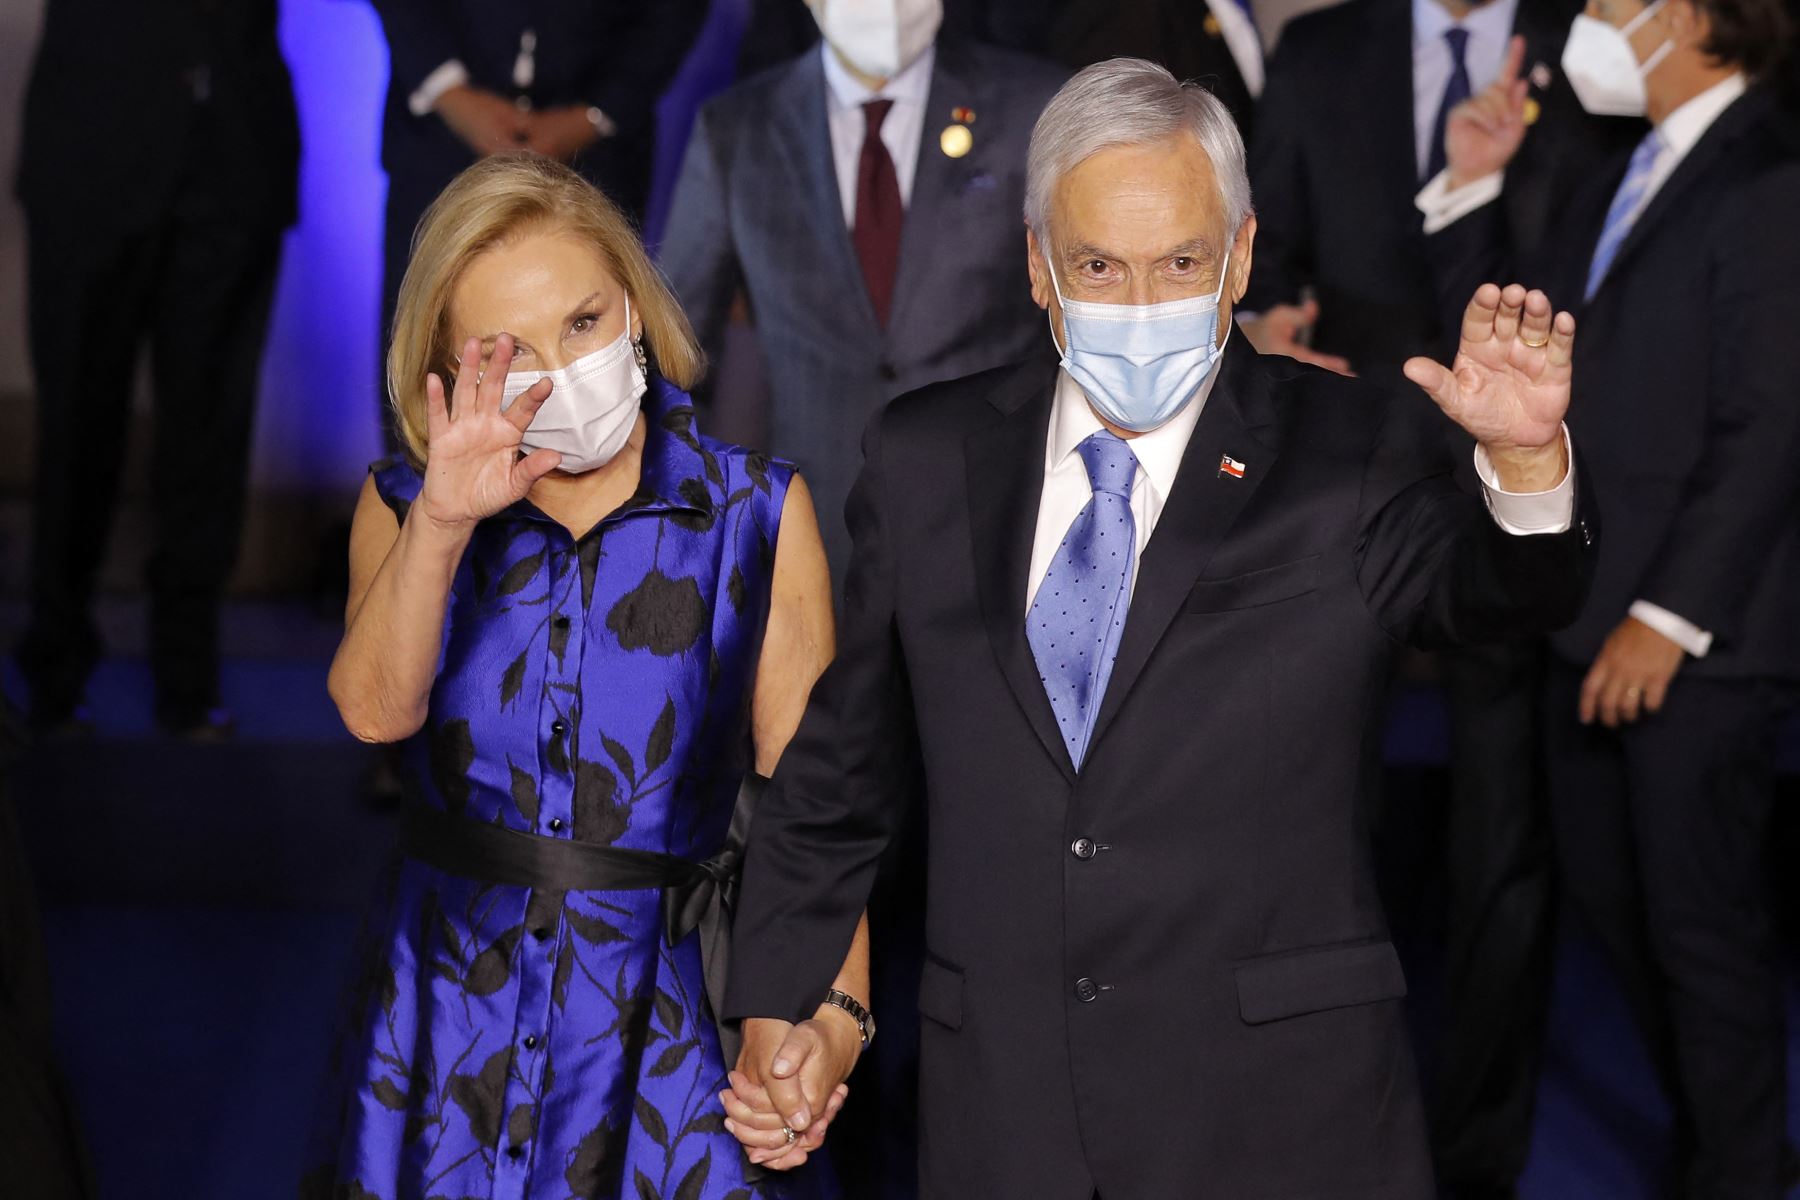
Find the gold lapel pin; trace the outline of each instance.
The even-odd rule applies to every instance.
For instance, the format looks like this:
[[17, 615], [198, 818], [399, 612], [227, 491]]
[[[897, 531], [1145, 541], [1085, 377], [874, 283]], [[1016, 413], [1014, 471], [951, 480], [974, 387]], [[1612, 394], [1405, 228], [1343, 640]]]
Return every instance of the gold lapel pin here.
[[1535, 97], [1528, 96], [1524, 102], [1522, 113], [1523, 122], [1528, 127], [1534, 125], [1541, 116], [1541, 105]]
[[973, 147], [973, 136], [967, 125], [958, 123], [946, 127], [940, 135], [940, 148], [946, 156], [956, 159], [966, 156]]
[[1216, 15], [1209, 11], [1203, 20], [1203, 31], [1211, 38], [1217, 39], [1222, 37], [1222, 27]]

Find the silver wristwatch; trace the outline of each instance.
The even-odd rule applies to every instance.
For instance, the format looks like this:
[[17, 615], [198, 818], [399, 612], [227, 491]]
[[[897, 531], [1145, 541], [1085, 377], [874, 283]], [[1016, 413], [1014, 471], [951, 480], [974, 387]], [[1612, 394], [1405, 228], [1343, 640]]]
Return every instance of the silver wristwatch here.
[[853, 997], [837, 989], [828, 990], [823, 1004], [840, 1008], [852, 1017], [857, 1023], [861, 1036], [862, 1048], [866, 1050], [872, 1041], [876, 1031], [875, 1021], [868, 1009]]

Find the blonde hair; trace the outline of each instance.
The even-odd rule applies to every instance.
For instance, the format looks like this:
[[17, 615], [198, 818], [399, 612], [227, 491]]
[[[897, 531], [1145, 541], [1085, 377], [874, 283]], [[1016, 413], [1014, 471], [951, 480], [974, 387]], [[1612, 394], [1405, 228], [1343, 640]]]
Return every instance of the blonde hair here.
[[487, 157], [466, 169], [431, 203], [415, 232], [409, 264], [400, 286], [387, 361], [387, 387], [401, 443], [415, 466], [422, 466], [427, 456], [427, 373], [437, 371], [448, 386], [451, 361], [449, 313], [453, 291], [469, 263], [480, 254], [532, 228], [552, 227], [593, 243], [625, 290], [642, 321], [644, 346], [659, 373], [679, 388], [691, 390], [704, 372], [704, 357], [678, 300], [651, 261], [628, 217], [599, 190], [565, 165], [534, 154], [516, 153]]

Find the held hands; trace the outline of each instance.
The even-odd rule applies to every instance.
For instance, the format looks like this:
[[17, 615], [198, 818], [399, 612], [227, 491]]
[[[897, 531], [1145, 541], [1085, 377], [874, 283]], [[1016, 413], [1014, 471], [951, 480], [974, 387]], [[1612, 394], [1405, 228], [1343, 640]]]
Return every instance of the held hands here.
[[520, 457], [522, 435], [553, 388], [550, 380], [544, 378], [522, 394], [506, 412], [500, 411], [503, 389], [515, 345], [510, 335], [501, 334], [483, 373], [480, 342], [472, 337], [465, 343], [451, 401], [447, 404], [441, 379], [434, 373], [427, 376], [428, 459], [417, 510], [434, 525], [448, 529], [462, 530], [524, 498], [536, 481], [561, 464], [561, 454], [544, 448]]
[[1609, 635], [1583, 681], [1579, 701], [1579, 719], [1586, 726], [1597, 718], [1609, 729], [1636, 722], [1642, 716], [1660, 711], [1670, 685], [1683, 663], [1684, 651], [1676, 643], [1635, 618], [1627, 617]]
[[[814, 1018], [795, 1026], [779, 1020], [751, 1018], [743, 1022], [744, 1043], [737, 1070], [730, 1073], [731, 1088], [719, 1095], [727, 1115], [726, 1127], [744, 1146], [751, 1162], [781, 1171], [797, 1167], [822, 1145], [828, 1128], [844, 1104], [848, 1091], [844, 1083], [861, 1052], [861, 1035], [856, 1022], [840, 1009], [824, 1006]], [[785, 1130], [790, 1129], [797, 1135], [790, 1143]]]
[[1568, 312], [1552, 314], [1552, 306], [1544, 293], [1515, 284], [1503, 289], [1491, 283], [1480, 286], [1464, 313], [1459, 349], [1450, 369], [1420, 356], [1403, 365], [1406, 376], [1425, 390], [1440, 407], [1487, 450], [1504, 490], [1519, 492], [1547, 491], [1561, 482], [1568, 465], [1561, 425], [1569, 404], [1575, 320]]
[[1523, 36], [1513, 36], [1500, 74], [1488, 88], [1451, 110], [1445, 126], [1445, 153], [1451, 191], [1505, 169], [1522, 145], [1526, 130], [1525, 113], [1530, 81], [1519, 77], [1527, 47]]
[[455, 135], [480, 157], [523, 149], [562, 161], [569, 161], [600, 136], [584, 107], [573, 105], [537, 110], [522, 109], [498, 94], [464, 84], [447, 90], [436, 102], [435, 110]]
[[1254, 320], [1239, 321], [1240, 327], [1259, 353], [1283, 355], [1348, 376], [1355, 375], [1348, 360], [1338, 356], [1315, 352], [1300, 340], [1319, 318], [1319, 306], [1316, 300], [1310, 298], [1298, 305], [1273, 305]]

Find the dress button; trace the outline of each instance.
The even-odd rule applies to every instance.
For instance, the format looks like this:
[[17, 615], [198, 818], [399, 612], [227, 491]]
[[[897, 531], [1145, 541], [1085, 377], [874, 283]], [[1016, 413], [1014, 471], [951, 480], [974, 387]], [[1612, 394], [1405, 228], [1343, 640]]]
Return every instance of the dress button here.
[[548, 824], [548, 828], [554, 832], [560, 831], [564, 828], [565, 822], [560, 818], [552, 818]]
[[517, 1160], [523, 1157], [524, 1153], [524, 1148], [518, 1145], [514, 1145], [508, 1148], [507, 1153], [510, 1158]]
[[571, 623], [570, 618], [564, 615], [558, 615], [553, 620], [554, 627], [560, 630], [565, 630], [569, 628]]
[[1076, 981], [1074, 992], [1076, 999], [1083, 1003], [1089, 1003], [1095, 1000], [1099, 993], [1099, 988], [1091, 978], [1083, 977]]
[[567, 727], [564, 721], [558, 720], [552, 723], [551, 728], [552, 734], [558, 737], [562, 736], [566, 731]]
[[538, 1037], [534, 1034], [528, 1035], [524, 1038], [524, 1045], [527, 1050], [534, 1050], [538, 1042]]
[[1071, 852], [1077, 859], [1086, 860], [1093, 858], [1096, 852], [1096, 845], [1092, 839], [1082, 837], [1075, 840], [1071, 845]]
[[548, 927], [539, 927], [533, 930], [533, 934], [536, 939], [540, 941], [546, 940], [551, 936], [552, 930]]

